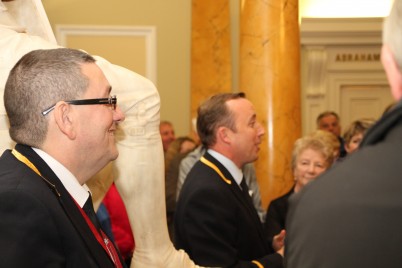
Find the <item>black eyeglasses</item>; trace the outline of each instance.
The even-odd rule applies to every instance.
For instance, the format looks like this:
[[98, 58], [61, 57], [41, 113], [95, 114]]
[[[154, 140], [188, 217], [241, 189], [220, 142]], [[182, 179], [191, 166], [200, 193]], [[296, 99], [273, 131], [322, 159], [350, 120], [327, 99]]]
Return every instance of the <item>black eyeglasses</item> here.
[[[67, 103], [73, 105], [90, 105], [101, 104], [110, 105], [110, 107], [114, 110], [116, 109], [117, 101], [117, 99], [115, 95], [114, 96], [110, 96], [109, 98], [86, 99], [80, 100], [72, 100], [64, 101]], [[56, 104], [55, 104], [42, 111], [42, 115], [45, 116], [54, 109]]]

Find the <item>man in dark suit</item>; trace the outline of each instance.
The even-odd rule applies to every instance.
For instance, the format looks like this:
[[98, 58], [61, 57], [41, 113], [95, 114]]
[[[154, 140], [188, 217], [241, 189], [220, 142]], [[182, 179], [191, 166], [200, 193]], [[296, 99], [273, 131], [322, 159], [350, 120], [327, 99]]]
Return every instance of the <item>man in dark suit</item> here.
[[10, 125], [10, 136], [17, 144], [13, 150], [6, 150], [0, 158], [0, 228], [2, 232], [0, 239], [0, 264], [5, 267], [122, 267], [122, 260], [114, 246], [98, 225], [95, 218], [89, 190], [85, 183], [108, 163], [117, 158], [118, 154], [114, 139], [114, 133], [118, 123], [124, 120], [124, 115], [116, 105], [116, 97], [110, 97], [111, 86], [93, 58], [86, 53], [76, 50], [62, 48], [58, 49], [32, 51], [21, 58], [11, 71], [5, 87], [4, 102]]
[[[261, 222], [251, 200], [247, 186], [244, 182], [242, 171], [243, 166], [257, 159], [261, 138], [265, 132], [262, 126], [258, 123], [253, 105], [242, 93], [215, 94], [198, 108], [197, 127], [198, 134], [203, 145], [208, 148], [206, 153], [192, 168], [187, 177], [180, 194], [176, 209], [175, 220], [175, 237], [176, 247], [185, 250], [197, 265], [219, 267], [282, 267], [282, 256], [271, 249], [263, 230]], [[277, 243], [283, 242], [282, 236]]]
[[402, 61], [401, 41], [402, 27], [402, 0], [395, 0], [389, 16], [385, 19], [383, 31], [383, 45], [381, 53], [381, 60], [387, 75], [393, 96], [398, 102], [397, 106], [391, 111], [384, 115], [366, 134], [360, 146], [358, 151], [347, 157], [344, 161], [333, 166], [331, 170], [309, 185], [291, 199], [290, 208], [287, 221], [286, 255], [286, 263], [288, 268], [319, 267], [333, 268], [380, 267], [402, 267], [402, 234], [401, 230], [402, 222], [402, 105], [402, 75], [401, 71]]

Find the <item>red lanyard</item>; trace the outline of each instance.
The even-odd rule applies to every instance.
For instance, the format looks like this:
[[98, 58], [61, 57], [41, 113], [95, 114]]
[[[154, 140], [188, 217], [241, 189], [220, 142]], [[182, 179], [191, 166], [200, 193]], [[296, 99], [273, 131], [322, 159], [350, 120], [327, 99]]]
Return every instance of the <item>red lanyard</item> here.
[[[101, 229], [99, 234], [98, 230], [95, 227], [92, 222], [83, 210], [74, 199], [71, 197], [87, 223], [98, 242], [108, 254], [112, 260], [116, 268], [123, 268], [119, 258], [116, 250], [113, 244]], [[41, 174], [32, 162], [14, 148], [11, 153], [20, 161], [25, 164], [30, 168], [37, 174], [47, 181]]]
[[122, 268], [122, 264], [121, 263], [116, 250], [113, 244], [102, 230], [100, 230], [100, 234], [92, 222], [87, 215], [74, 199], [73, 200], [77, 207], [85, 219], [93, 234], [99, 243], [109, 255], [115, 265], [116, 268]]

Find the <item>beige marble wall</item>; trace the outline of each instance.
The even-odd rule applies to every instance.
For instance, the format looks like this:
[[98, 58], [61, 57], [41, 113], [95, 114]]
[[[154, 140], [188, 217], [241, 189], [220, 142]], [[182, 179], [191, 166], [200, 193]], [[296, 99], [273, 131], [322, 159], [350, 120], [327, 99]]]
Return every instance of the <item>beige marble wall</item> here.
[[295, 140], [300, 137], [301, 129], [300, 90], [300, 73], [298, 7], [298, 0], [244, 0], [242, 4], [240, 34], [240, 89], [246, 93], [248, 97], [255, 105], [259, 119], [266, 128], [266, 132], [258, 161], [256, 162], [257, 176], [259, 183], [264, 207], [273, 199], [288, 191], [293, 186], [293, 178], [290, 165], [292, 148]]
[[192, 22], [191, 45], [191, 113], [192, 117], [196, 117], [196, 111], [200, 103], [208, 97], [219, 92], [230, 92], [232, 87], [231, 78], [230, 29], [230, 21], [229, 0], [192, 0]]

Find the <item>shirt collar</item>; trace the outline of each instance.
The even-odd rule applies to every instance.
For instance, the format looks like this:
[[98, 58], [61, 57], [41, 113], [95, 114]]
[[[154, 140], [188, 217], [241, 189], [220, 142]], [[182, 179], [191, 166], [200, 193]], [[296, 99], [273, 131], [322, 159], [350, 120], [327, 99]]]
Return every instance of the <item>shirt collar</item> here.
[[232, 176], [238, 185], [240, 186], [240, 184], [243, 178], [243, 174], [242, 170], [237, 167], [231, 160], [223, 155], [212, 149], [208, 149], [207, 152], [220, 162], [229, 172]]
[[37, 148], [32, 148], [46, 163], [52, 170], [60, 180], [63, 185], [69, 193], [74, 199], [80, 207], [83, 207], [89, 196], [90, 190], [86, 184], [81, 185], [78, 181], [76, 177], [65, 167], [59, 162], [51, 156], [45, 152]]

